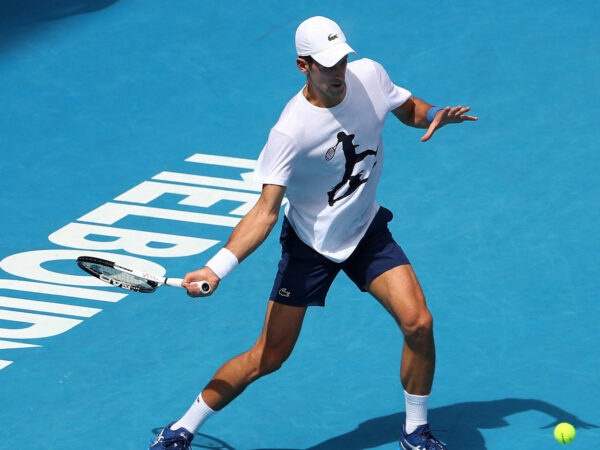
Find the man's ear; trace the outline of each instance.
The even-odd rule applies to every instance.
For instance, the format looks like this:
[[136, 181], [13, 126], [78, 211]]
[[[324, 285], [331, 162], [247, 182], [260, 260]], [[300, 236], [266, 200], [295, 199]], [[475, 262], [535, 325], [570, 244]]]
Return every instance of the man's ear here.
[[309, 72], [309, 64], [305, 59], [298, 57], [296, 61], [298, 69], [303, 73], [306, 74]]

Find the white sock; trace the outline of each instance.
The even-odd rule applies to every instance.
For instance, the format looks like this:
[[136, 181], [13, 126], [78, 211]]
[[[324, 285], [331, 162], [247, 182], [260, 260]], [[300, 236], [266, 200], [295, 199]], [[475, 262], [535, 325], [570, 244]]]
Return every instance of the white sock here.
[[411, 434], [419, 426], [427, 423], [428, 403], [429, 395], [421, 396], [423, 395], [413, 395], [404, 391], [406, 408], [406, 422], [405, 424], [406, 434]]
[[197, 398], [184, 415], [183, 417], [173, 424], [170, 428], [172, 430], [176, 430], [182, 427], [184, 428], [193, 434], [200, 428], [202, 424], [212, 416], [216, 411], [212, 410], [204, 401], [200, 393]]

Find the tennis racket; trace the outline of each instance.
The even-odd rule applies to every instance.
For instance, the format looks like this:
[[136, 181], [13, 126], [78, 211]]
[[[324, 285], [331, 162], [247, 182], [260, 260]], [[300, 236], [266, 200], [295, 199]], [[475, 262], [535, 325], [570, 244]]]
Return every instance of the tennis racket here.
[[[121, 266], [114, 262], [99, 258], [88, 256], [79, 256], [76, 261], [79, 267], [89, 274], [105, 282], [118, 287], [136, 292], [147, 293], [153, 293], [159, 286], [166, 285], [179, 288], [184, 279], [176, 278], [167, 278]], [[199, 286], [202, 293], [206, 295], [210, 294], [212, 290], [210, 284], [206, 281], [196, 282]]]
[[335, 145], [331, 147], [326, 151], [325, 158], [326, 161], [330, 161], [334, 156], [338, 146], [341, 141], [338, 140], [338, 141]]

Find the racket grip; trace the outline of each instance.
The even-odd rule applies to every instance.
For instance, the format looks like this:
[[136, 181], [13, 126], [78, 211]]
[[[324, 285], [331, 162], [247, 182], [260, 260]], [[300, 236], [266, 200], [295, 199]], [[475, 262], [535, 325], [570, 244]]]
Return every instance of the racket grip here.
[[181, 285], [184, 280], [180, 278], [166, 278], [164, 284], [165, 284], [172, 287], [182, 287]]
[[190, 283], [193, 284], [198, 285], [200, 290], [202, 294], [207, 295], [211, 293], [212, 292], [212, 288], [210, 284], [206, 281], [200, 281], [198, 282], [194, 282]]
[[[200, 290], [202, 294], [207, 295], [212, 292], [212, 288], [210, 284], [206, 281], [200, 281], [196, 282], [190, 283], [198, 285]], [[180, 278], [168, 278], [164, 281], [166, 285], [174, 287], [182, 287], [181, 285], [184, 280]]]

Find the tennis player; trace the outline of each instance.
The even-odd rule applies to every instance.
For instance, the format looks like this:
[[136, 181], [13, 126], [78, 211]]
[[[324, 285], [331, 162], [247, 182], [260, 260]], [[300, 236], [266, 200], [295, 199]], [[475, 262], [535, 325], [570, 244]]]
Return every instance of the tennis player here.
[[151, 449], [188, 449], [195, 433], [209, 417], [226, 406], [257, 379], [278, 369], [290, 355], [298, 338], [308, 306], [324, 306], [327, 292], [339, 272], [343, 271], [360, 290], [370, 293], [396, 321], [404, 337], [400, 376], [405, 395], [406, 422], [399, 426], [399, 449], [446, 449], [430, 432], [427, 418], [428, 402], [434, 377], [435, 359], [433, 321], [417, 278], [403, 250], [395, 241], [387, 226], [393, 214], [377, 202], [376, 191], [383, 167], [384, 149], [381, 135], [386, 117], [391, 111], [404, 125], [427, 129], [421, 140], [426, 141], [444, 125], [477, 120], [466, 106], [436, 107], [413, 96], [409, 91], [394, 84], [382, 66], [370, 59], [347, 60], [353, 51], [339, 26], [328, 18], [317, 16], [303, 21], [296, 30], [297, 67], [306, 77], [306, 84], [287, 104], [260, 154], [254, 178], [264, 186], [256, 204], [234, 229], [226, 245], [201, 269], [188, 273], [183, 284], [192, 298], [202, 295], [192, 281], [207, 280], [215, 291], [220, 281], [263, 242], [276, 223], [284, 195], [288, 200], [281, 232], [282, 255], [270, 295], [262, 334], [249, 350], [225, 363], [216, 373], [183, 416], [163, 429], [151, 445]]

